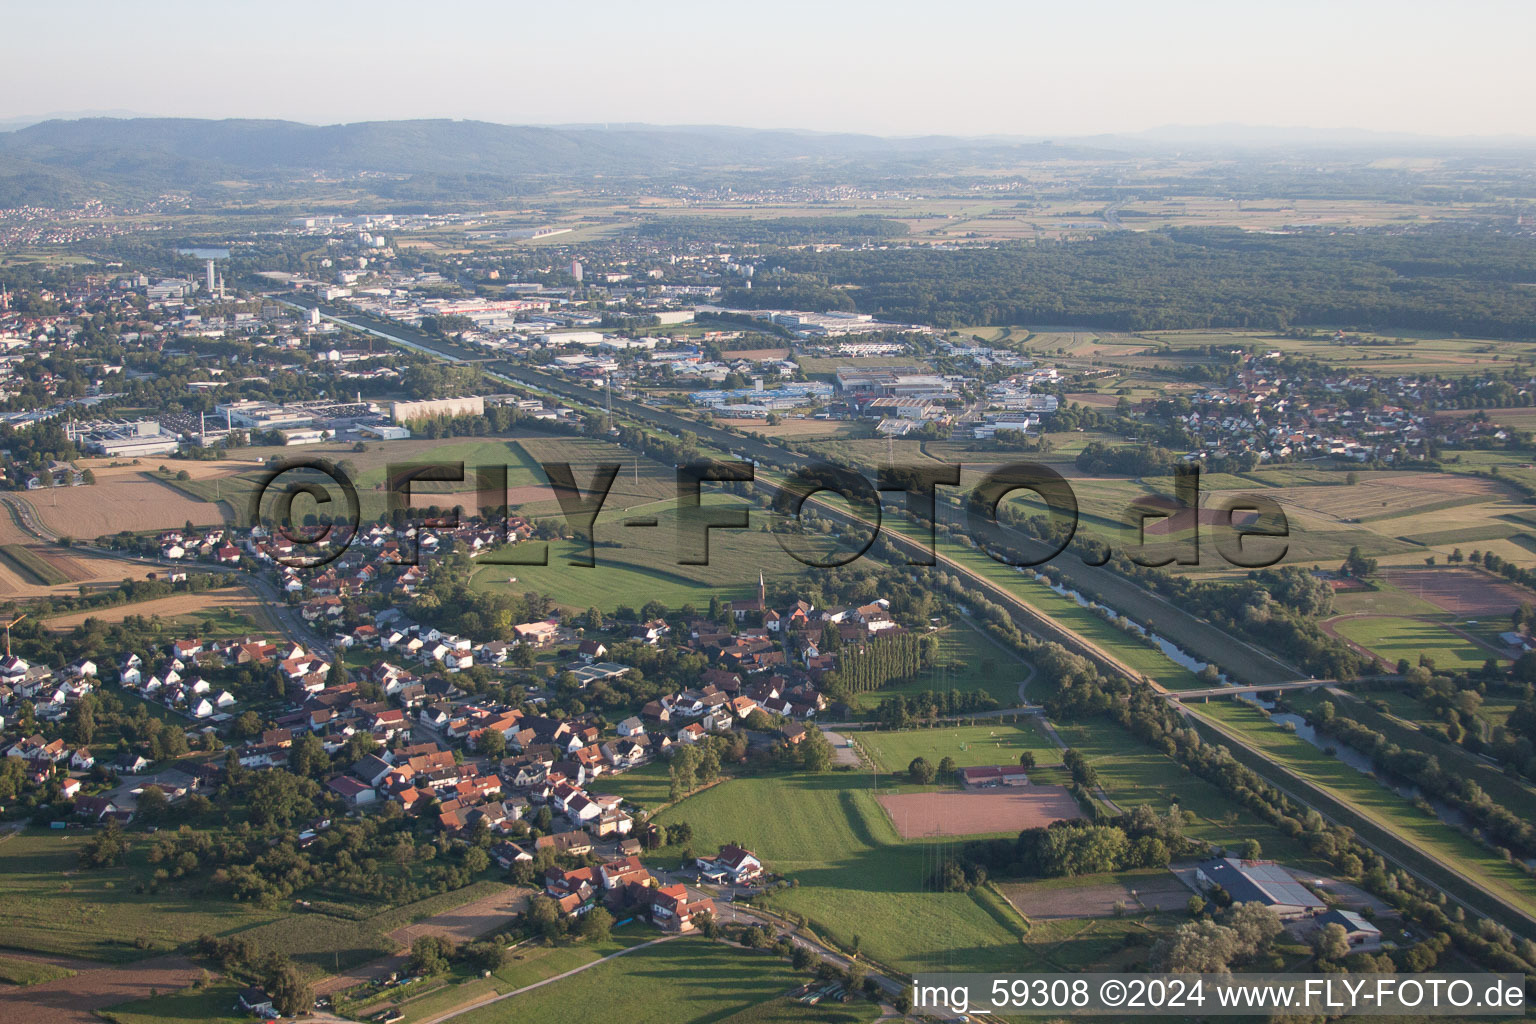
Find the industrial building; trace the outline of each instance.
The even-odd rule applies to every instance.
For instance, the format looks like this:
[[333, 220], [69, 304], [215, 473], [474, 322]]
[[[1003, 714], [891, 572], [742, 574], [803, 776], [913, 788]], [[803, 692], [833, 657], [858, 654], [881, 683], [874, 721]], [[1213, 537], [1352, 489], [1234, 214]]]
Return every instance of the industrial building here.
[[391, 408], [391, 418], [396, 425], [407, 425], [413, 421], [431, 417], [450, 416], [484, 415], [484, 398], [480, 396], [464, 397], [406, 402], [393, 402]]
[[220, 416], [224, 417], [228, 426], [263, 431], [304, 427], [312, 425], [315, 419], [313, 413], [305, 409], [283, 406], [270, 402], [254, 400], [242, 400], [234, 402], [216, 405], [215, 409]]
[[139, 420], [135, 421], [107, 421], [75, 425], [69, 430], [84, 451], [111, 457], [126, 458], [172, 454], [178, 449], [181, 440], [177, 434], [165, 431], [157, 420]]
[[925, 372], [915, 367], [897, 367], [868, 370], [860, 370], [849, 367], [840, 367], [836, 372], [836, 384], [839, 392], [850, 397], [910, 397], [943, 395], [951, 390], [951, 385], [943, 376]]

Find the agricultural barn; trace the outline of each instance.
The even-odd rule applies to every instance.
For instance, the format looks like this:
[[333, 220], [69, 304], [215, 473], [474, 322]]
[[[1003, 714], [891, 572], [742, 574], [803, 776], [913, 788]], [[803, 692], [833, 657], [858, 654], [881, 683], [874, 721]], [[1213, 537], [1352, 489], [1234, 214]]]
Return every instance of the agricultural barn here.
[[1196, 870], [1196, 879], [1203, 888], [1220, 885], [1231, 897], [1234, 903], [1258, 902], [1275, 910], [1282, 919], [1297, 918], [1326, 909], [1326, 905], [1299, 882], [1282, 866], [1269, 861], [1247, 861], [1234, 858], [1214, 858], [1200, 864]]
[[967, 767], [960, 770], [962, 784], [969, 789], [981, 789], [1002, 786], [1023, 786], [1028, 784], [1027, 770], [1020, 766], [987, 766]]
[[1352, 950], [1369, 951], [1379, 948], [1382, 934], [1378, 927], [1355, 912], [1335, 909], [1320, 915], [1314, 919], [1316, 927], [1320, 929], [1331, 923], [1337, 923], [1344, 928], [1347, 940]]

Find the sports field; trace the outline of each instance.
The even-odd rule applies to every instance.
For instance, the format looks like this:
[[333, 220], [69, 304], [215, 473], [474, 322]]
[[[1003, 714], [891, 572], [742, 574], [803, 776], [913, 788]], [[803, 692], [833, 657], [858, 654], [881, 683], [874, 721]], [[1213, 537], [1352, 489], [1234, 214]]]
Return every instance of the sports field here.
[[877, 799], [888, 815], [902, 839], [919, 839], [927, 837], [991, 834], [1015, 835], [1023, 829], [1046, 827], [1057, 821], [1078, 819], [1084, 814], [1067, 790], [1061, 786], [1031, 784], [1025, 787], [1008, 787], [972, 792], [934, 791], [881, 794]]
[[959, 767], [987, 765], [1017, 765], [1020, 753], [1032, 752], [1040, 765], [1060, 763], [1060, 753], [1036, 723], [1034, 716], [1026, 716], [1020, 723], [987, 723], [963, 726], [893, 731], [864, 731], [851, 734], [854, 740], [886, 773], [905, 772], [912, 759], [923, 757], [936, 766], [945, 757], [951, 757]]

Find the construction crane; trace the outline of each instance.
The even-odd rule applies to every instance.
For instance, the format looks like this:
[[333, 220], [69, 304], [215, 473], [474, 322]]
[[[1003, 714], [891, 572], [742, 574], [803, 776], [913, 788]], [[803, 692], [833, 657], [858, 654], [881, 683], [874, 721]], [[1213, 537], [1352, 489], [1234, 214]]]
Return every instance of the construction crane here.
[[25, 612], [9, 622], [4, 624], [5, 634], [5, 652], [8, 659], [11, 657], [11, 628], [27, 617]]

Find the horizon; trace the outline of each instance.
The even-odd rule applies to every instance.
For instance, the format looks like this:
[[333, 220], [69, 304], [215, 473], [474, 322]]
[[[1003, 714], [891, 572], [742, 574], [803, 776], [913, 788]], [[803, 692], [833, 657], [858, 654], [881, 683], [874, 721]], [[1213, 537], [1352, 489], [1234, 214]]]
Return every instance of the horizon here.
[[[0, 93], [16, 98], [32, 95], [46, 76], [55, 111], [94, 111], [108, 95], [117, 110], [152, 110], [165, 117], [278, 119], [321, 124], [456, 117], [499, 124], [554, 126], [612, 122], [856, 133], [898, 138], [925, 135], [1051, 137], [1132, 134], [1173, 126], [1306, 125], [1310, 131], [1402, 133], [1450, 138], [1536, 135], [1536, 119], [1514, 99], [1536, 92], [1536, 72], [1521, 52], [1536, 11], [1508, 0], [1484, 0], [1457, 10], [1363, 0], [1344, 9], [1309, 0], [1277, 18], [1186, 0], [1152, 10], [1114, 0], [1063, 11], [1041, 5], [1009, 6], [975, 0], [935, 20], [929, 7], [905, 1], [869, 17], [864, 5], [831, 8], [794, 3], [763, 18], [684, 2], [660, 16], [602, 2], [575, 16], [543, 8], [510, 10], [470, 0], [435, 9], [429, 21], [395, 1], [367, 6], [266, 3], [258, 20], [246, 9], [165, 3], [158, 18], [97, 0], [66, 16], [44, 9], [19, 9], [10, 17], [14, 38], [69, 38], [73, 59], [68, 76], [58, 76], [52, 51], [28, 50], [0, 68]], [[222, 77], [201, 75], [198, 55], [219, 52]], [[150, 53], [186, 55], [182, 60], [145, 60]], [[37, 116], [12, 108], [0, 121]]]
[[1536, 144], [1536, 131], [1483, 134], [1445, 134], [1368, 128], [1239, 122], [1169, 123], [1120, 132], [1003, 133], [903, 133], [796, 127], [760, 127], [737, 123], [618, 121], [553, 122], [531, 121], [497, 121], [449, 114], [333, 121], [271, 116], [208, 116], [161, 114], [122, 110], [77, 110], [0, 117], [0, 134], [16, 132], [42, 124], [94, 121], [183, 121], [213, 123], [233, 121], [297, 125], [312, 128], [336, 128], [367, 124], [470, 123], [513, 129], [543, 129], [565, 131], [719, 131], [817, 137], [845, 136], [898, 142], [930, 139], [1032, 145], [1057, 143], [1142, 142], [1149, 144], [1242, 147], [1266, 147], [1291, 144], [1343, 147], [1421, 143], [1456, 146]]

